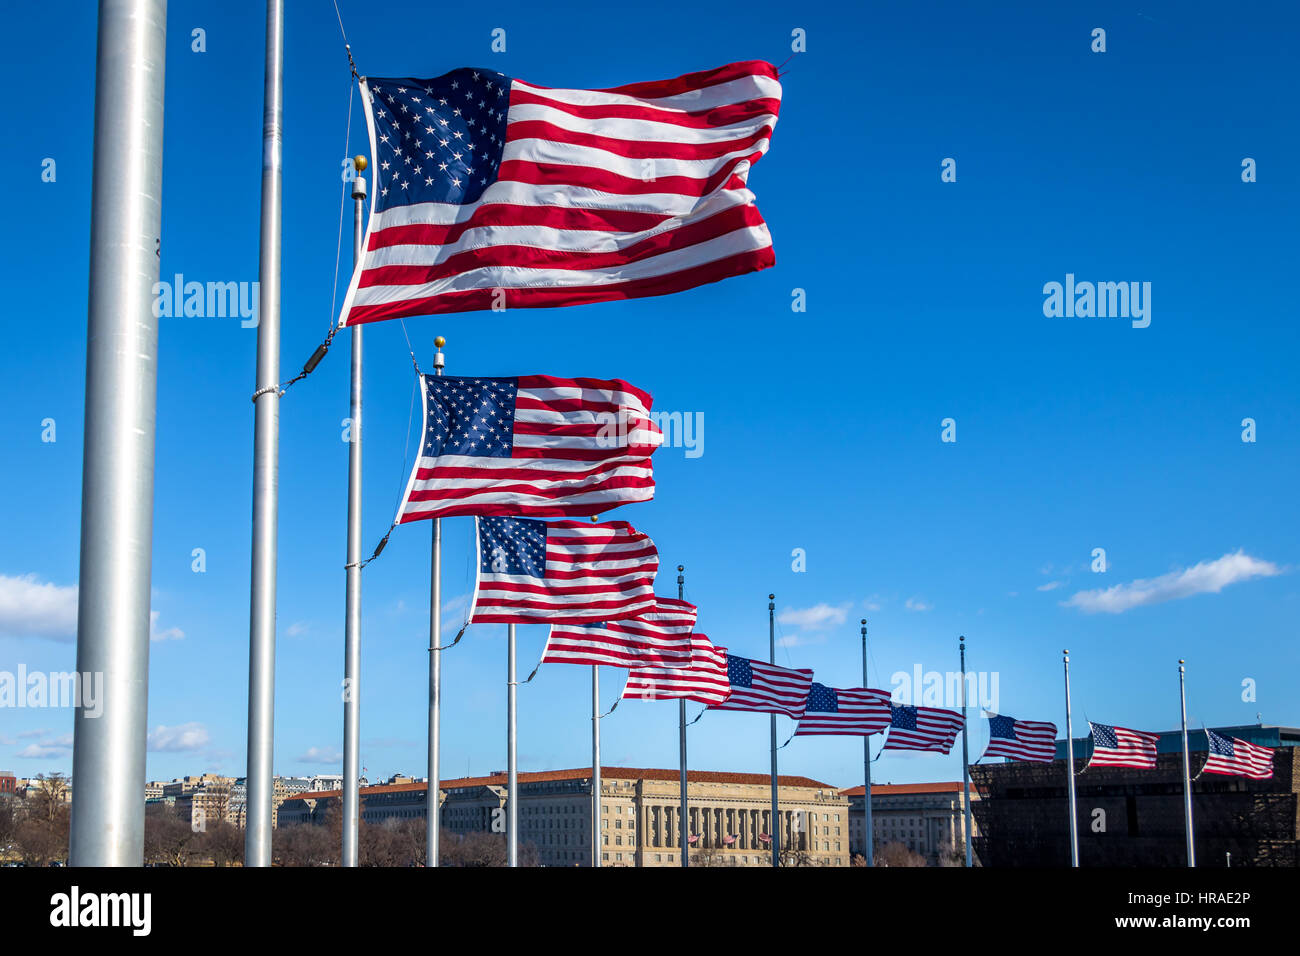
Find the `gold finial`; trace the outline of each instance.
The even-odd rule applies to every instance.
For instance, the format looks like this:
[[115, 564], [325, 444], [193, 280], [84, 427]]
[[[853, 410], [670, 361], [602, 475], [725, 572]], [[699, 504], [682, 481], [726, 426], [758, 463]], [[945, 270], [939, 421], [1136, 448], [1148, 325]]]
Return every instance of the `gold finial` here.
[[354, 168], [359, 172], [363, 172], [367, 168], [368, 164], [367, 158], [363, 154], [358, 154], [353, 159]]
[[442, 348], [446, 343], [446, 339], [442, 336], [437, 336], [434, 343], [437, 348]]

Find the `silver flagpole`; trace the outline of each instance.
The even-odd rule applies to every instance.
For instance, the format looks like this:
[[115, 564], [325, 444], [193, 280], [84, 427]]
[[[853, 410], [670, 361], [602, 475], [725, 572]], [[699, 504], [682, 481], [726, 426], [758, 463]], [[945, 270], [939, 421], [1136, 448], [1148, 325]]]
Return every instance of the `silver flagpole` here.
[[1071, 857], [1071, 867], [1079, 867], [1076, 794], [1075, 785], [1070, 688], [1069, 675], [1069, 652], [1066, 648], [1063, 652], [1065, 689], [1066, 719], [1066, 750], [1067, 756], [1069, 829]]
[[283, 52], [283, 0], [267, 0], [259, 267], [259, 309], [258, 320], [251, 576], [249, 709], [247, 758], [245, 866], [270, 866], [273, 804], [273, 754], [278, 476], [281, 243]]
[[592, 805], [592, 867], [600, 867], [601, 839], [601, 790], [602, 784], [600, 758], [600, 733], [599, 670], [598, 666], [592, 666]]
[[[776, 716], [773, 712], [770, 717], [771, 763], [771, 822], [772, 866], [780, 867], [780, 826], [779, 815], [777, 739]], [[774, 594], [769, 594], [769, 663], [775, 665], [774, 608]]]
[[963, 779], [965, 846], [965, 866], [969, 868], [973, 865], [972, 828], [972, 815], [970, 789], [968, 740], [969, 736], [969, 722], [967, 714], [966, 672], [964, 635], [960, 639], [963, 731]]
[[[426, 826], [426, 866], [435, 867], [440, 863], [440, 724], [441, 644], [441, 518], [433, 518], [431, 556], [431, 599], [430, 603], [427, 741]], [[446, 365], [442, 350], [446, 340], [438, 335], [435, 339], [436, 350], [433, 362], [435, 375], [441, 376]]]
[[518, 790], [517, 767], [516, 682], [516, 624], [508, 624], [508, 667], [507, 764], [507, 817], [508, 823], [507, 866], [518, 867]]
[[[350, 436], [348, 471], [348, 501], [345, 617], [344, 729], [342, 801], [342, 866], [353, 867], [358, 866], [359, 838], [359, 779], [360, 757], [359, 728], [359, 677], [361, 657], [362, 465], [362, 409], [363, 325], [355, 325], [351, 331]], [[367, 192], [366, 181], [360, 174], [367, 167], [366, 157], [359, 155], [352, 160], [355, 172], [351, 192], [354, 203], [354, 272], [361, 260], [363, 233], [363, 207]]]
[[1183, 765], [1187, 853], [1187, 867], [1195, 867], [1194, 837], [1192, 807], [1192, 797], [1190, 785], [1190, 759], [1187, 728], [1184, 659], [1179, 659], [1180, 696], [1182, 720]]
[[[679, 837], [681, 849], [681, 867], [689, 867], [689, 818], [688, 801], [686, 700], [682, 697], [679, 701], [679, 753], [680, 759], [679, 782], [680, 809], [679, 814]], [[679, 564], [677, 582], [679, 600], [684, 600], [684, 565]]]
[[[869, 867], [874, 866], [873, 827], [871, 781], [870, 737], [864, 734], [864, 808], [865, 812], [864, 833], [865, 865]], [[867, 619], [861, 619], [861, 627], [863, 658], [863, 688], [867, 687], [869, 682], [867, 668]]]
[[144, 810], [140, 791], [145, 781], [158, 321], [153, 306], [159, 272], [166, 0], [100, 0], [98, 25], [86, 379], [77, 661], [79, 674], [103, 674], [107, 704], [101, 713], [88, 714], [80, 703], [75, 710], [70, 855], [72, 866], [140, 866], [143, 860]]

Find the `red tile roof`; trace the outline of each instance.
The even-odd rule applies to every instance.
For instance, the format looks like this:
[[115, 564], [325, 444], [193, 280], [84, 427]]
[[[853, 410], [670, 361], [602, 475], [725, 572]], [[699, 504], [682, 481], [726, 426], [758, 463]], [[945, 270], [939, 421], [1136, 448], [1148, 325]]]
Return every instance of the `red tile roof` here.
[[[771, 774], [734, 772], [688, 771], [688, 783], [769, 784]], [[615, 767], [601, 767], [603, 779], [658, 780], [676, 782], [679, 778], [679, 770]], [[591, 768], [575, 768], [563, 770], [518, 773], [520, 784], [588, 779], [591, 775]], [[507, 775], [502, 773], [486, 776], [445, 779], [441, 781], [441, 790], [488, 786], [506, 786]], [[426, 791], [424, 781], [404, 784], [361, 787], [362, 795], [375, 795], [384, 793]], [[804, 776], [780, 775], [778, 779], [781, 786], [819, 789], [836, 791], [834, 786]], [[340, 796], [340, 790], [301, 793], [289, 799], [317, 799]]]
[[[934, 783], [901, 784], [897, 785], [887, 784], [872, 784], [872, 795], [895, 795], [944, 793], [961, 792], [963, 788], [962, 782], [938, 782]], [[863, 784], [839, 791], [844, 796], [862, 796], [865, 790]]]

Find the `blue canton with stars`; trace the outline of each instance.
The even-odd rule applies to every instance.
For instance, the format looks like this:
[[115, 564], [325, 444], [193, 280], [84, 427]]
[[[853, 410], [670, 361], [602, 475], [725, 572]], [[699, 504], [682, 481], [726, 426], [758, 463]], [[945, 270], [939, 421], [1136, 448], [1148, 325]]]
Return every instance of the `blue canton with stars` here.
[[838, 713], [838, 699], [836, 693], [833, 689], [819, 683], [813, 682], [806, 704], [806, 712], [831, 713]]
[[375, 170], [377, 211], [415, 203], [434, 202], [464, 205], [474, 203], [496, 179], [504, 148], [511, 79], [498, 72], [464, 67], [433, 79], [369, 79], [377, 166]]
[[1207, 731], [1208, 743], [1209, 753], [1229, 757], [1235, 756], [1235, 749], [1232, 741], [1211, 731]]
[[510, 458], [513, 450], [513, 427], [517, 388], [517, 378], [488, 378], [474, 379], [446, 376], [424, 375], [427, 397], [423, 458], [447, 455]]
[[1017, 739], [1015, 728], [1016, 722], [1013, 718], [1000, 715], [989, 717], [990, 734], [992, 738], [1013, 740]]
[[904, 730], [917, 730], [917, 707], [910, 705], [891, 705], [891, 726]]
[[533, 576], [540, 579], [545, 577], [546, 559], [547, 523], [541, 520], [501, 517], [478, 517], [481, 571], [485, 573]]
[[727, 666], [729, 682], [734, 686], [753, 687], [753, 674], [750, 660], [743, 658], [727, 655]]
[[1117, 735], [1113, 727], [1107, 725], [1095, 724], [1091, 725], [1093, 739], [1096, 745], [1105, 748], [1115, 749], [1119, 747]]

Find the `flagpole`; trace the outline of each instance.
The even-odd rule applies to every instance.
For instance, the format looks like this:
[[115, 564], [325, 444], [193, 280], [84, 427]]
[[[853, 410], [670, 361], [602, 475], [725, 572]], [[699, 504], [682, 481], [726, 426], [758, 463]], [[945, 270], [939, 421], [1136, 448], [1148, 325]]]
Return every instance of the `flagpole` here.
[[961, 658], [962, 709], [963, 725], [963, 783], [964, 805], [965, 851], [965, 866], [969, 868], [973, 866], [972, 825], [972, 815], [970, 791], [969, 760], [969, 721], [967, 715], [967, 685], [965, 655], [965, 639], [962, 635], [959, 645]]
[[[680, 800], [679, 823], [679, 835], [681, 850], [681, 867], [689, 867], [689, 839], [688, 798], [686, 701], [684, 697], [679, 700], [679, 751], [680, 761], [679, 780]], [[684, 565], [679, 564], [677, 582], [679, 600], [684, 600]]]
[[1077, 812], [1073, 747], [1069, 668], [1069, 652], [1067, 648], [1063, 651], [1065, 692], [1066, 718], [1066, 743], [1068, 782], [1068, 801], [1071, 866], [1077, 868], [1079, 864], [1077, 821]]
[[[774, 712], [770, 717], [771, 762], [771, 821], [772, 867], [780, 867], [780, 833], [778, 797], [778, 768], [776, 716]], [[769, 663], [775, 665], [774, 606], [774, 594], [769, 594]]]
[[593, 763], [592, 778], [592, 832], [593, 836], [592, 849], [592, 866], [596, 868], [600, 867], [600, 853], [602, 786], [600, 756], [599, 668], [593, 665], [591, 669], [592, 673], [592, 759]]
[[[864, 845], [866, 866], [872, 867], [874, 863], [871, 768], [869, 735], [864, 735], [864, 799], [865, 821], [864, 826], [865, 840]], [[861, 619], [861, 628], [863, 659], [863, 688], [867, 687], [869, 682], [867, 667], [867, 619]]]
[[273, 771], [277, 522], [278, 518], [278, 473], [280, 337], [283, 56], [283, 0], [267, 0], [259, 266], [259, 288], [251, 572], [249, 709], [247, 756], [245, 866], [270, 866], [271, 860], [272, 817], [274, 808]]
[[140, 789], [145, 781], [156, 403], [158, 318], [152, 308], [159, 272], [166, 0], [100, 0], [98, 24], [86, 375], [79, 598], [76, 662], [79, 674], [103, 674], [108, 704], [102, 713], [88, 713], [80, 703], [74, 714], [73, 777], [70, 854], [72, 866], [140, 866], [143, 860], [144, 812]]
[[[363, 325], [354, 325], [352, 329], [348, 482], [347, 554], [345, 592], [345, 640], [344, 729], [342, 803], [342, 865], [346, 867], [358, 866], [359, 826], [359, 750], [361, 634], [362, 488], [362, 388]], [[355, 172], [350, 193], [354, 201], [354, 271], [361, 261], [363, 229], [363, 207], [367, 192], [366, 181], [360, 174], [367, 167], [366, 157], [359, 155], [352, 160]]]
[[[427, 745], [426, 821], [426, 866], [435, 867], [439, 865], [440, 853], [440, 745], [441, 631], [441, 518], [433, 518], [431, 557], [431, 599], [430, 604]], [[441, 377], [445, 364], [442, 350], [446, 340], [441, 336], [435, 336], [434, 374]]]
[[507, 773], [507, 817], [508, 821], [507, 856], [507, 866], [518, 867], [518, 805], [516, 699], [516, 624], [508, 624], [508, 704], [507, 727], [508, 768]]
[[1195, 867], [1194, 836], [1192, 810], [1192, 797], [1190, 785], [1190, 758], [1187, 728], [1184, 659], [1179, 659], [1180, 696], [1182, 723], [1183, 765], [1187, 853], [1187, 864], [1190, 869]]

